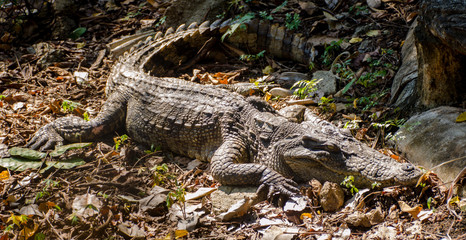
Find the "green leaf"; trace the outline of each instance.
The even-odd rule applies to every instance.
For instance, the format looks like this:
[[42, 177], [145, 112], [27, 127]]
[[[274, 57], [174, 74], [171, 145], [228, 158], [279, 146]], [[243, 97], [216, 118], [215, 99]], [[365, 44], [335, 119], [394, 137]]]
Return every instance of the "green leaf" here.
[[82, 165], [86, 163], [83, 159], [79, 158], [70, 158], [72, 159], [68, 159], [59, 161], [51, 161], [47, 162], [48, 167], [54, 167], [58, 169], [70, 169], [74, 167]]
[[55, 148], [55, 150], [50, 153], [50, 156], [55, 157], [59, 156], [63, 154], [67, 151], [73, 149], [78, 149], [90, 146], [93, 143], [91, 142], [87, 142], [83, 143], [76, 143], [60, 146]]
[[45, 153], [30, 149], [26, 148], [14, 147], [8, 150], [11, 156], [23, 158], [31, 160], [39, 160], [46, 157], [47, 155], [47, 153]]
[[80, 28], [77, 28], [70, 34], [70, 38], [74, 39], [74, 40], [82, 36], [87, 30], [87, 28], [83, 27], [78, 27]]
[[342, 94], [345, 94], [357, 79], [355, 78], [345, 86], [342, 91]]
[[6, 168], [10, 169], [12, 171], [24, 171], [28, 169], [37, 169], [41, 167], [42, 165], [42, 161], [23, 159], [25, 158], [13, 157], [9, 157], [11, 158], [6, 158], [0, 159], [0, 166]]

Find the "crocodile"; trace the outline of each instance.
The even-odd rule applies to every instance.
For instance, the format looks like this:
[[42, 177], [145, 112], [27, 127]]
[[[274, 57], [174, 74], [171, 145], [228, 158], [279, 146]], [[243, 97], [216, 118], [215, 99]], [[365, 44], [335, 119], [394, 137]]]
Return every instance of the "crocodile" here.
[[[160, 32], [140, 42], [124, 53], [114, 65], [106, 85], [107, 99], [97, 116], [89, 121], [73, 116], [59, 118], [39, 129], [26, 145], [33, 149], [45, 150], [66, 142], [92, 141], [123, 126], [134, 141], [144, 144], [161, 146], [163, 150], [205, 161], [210, 161], [210, 171], [215, 180], [225, 185], [258, 185], [258, 192], [264, 190], [271, 194], [277, 193], [289, 196], [299, 193], [297, 183], [315, 178], [321, 181], [341, 182], [346, 176], [354, 176], [356, 187], [366, 187], [377, 181], [383, 186], [399, 184], [408, 185], [415, 183], [422, 171], [410, 163], [402, 163], [388, 157], [358, 141], [349, 134], [327, 122], [317, 118], [304, 124], [295, 123], [280, 115], [264, 101], [253, 97], [246, 98], [229, 90], [210, 85], [202, 85], [172, 77], [162, 77], [171, 68], [180, 68], [185, 65], [210, 41], [221, 38], [235, 22], [228, 20], [180, 26], [177, 30], [170, 29], [164, 34]], [[306, 64], [310, 62], [312, 45], [302, 35], [289, 32], [283, 27], [253, 20], [242, 24], [227, 40], [229, 44], [247, 49], [252, 52], [265, 49], [274, 56], [289, 59]]]

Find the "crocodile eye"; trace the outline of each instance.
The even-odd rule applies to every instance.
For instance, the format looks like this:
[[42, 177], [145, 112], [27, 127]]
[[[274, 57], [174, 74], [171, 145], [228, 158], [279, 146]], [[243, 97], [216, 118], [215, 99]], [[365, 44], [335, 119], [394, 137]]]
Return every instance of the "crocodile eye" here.
[[329, 144], [328, 144], [324, 147], [326, 147], [328, 151], [333, 152], [339, 152], [340, 150], [340, 148], [336, 145], [331, 143]]
[[414, 170], [414, 166], [411, 164], [407, 163], [403, 163], [402, 168], [402, 170], [407, 171], [412, 171]]

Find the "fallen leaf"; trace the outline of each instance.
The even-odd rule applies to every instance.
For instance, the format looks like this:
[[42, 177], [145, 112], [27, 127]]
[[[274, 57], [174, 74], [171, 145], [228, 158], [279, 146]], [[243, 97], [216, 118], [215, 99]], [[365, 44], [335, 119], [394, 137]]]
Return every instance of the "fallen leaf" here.
[[217, 190], [217, 188], [199, 188], [196, 192], [192, 193], [187, 193], [185, 197], [185, 199], [186, 201], [191, 200], [193, 200], [201, 198], [208, 195], [213, 192]]
[[466, 112], [461, 113], [456, 119], [457, 124], [458, 123], [466, 121]]
[[349, 41], [349, 43], [357, 43], [362, 41], [364, 39], [356, 37], [355, 38], [351, 38]]
[[366, 35], [370, 37], [374, 37], [380, 35], [381, 31], [379, 30], [371, 30], [367, 32]]
[[188, 231], [186, 230], [175, 230], [175, 239], [181, 238], [186, 236], [188, 235]]
[[262, 71], [263, 74], [269, 75], [275, 71], [273, 70], [272, 66], [269, 65], [265, 67]]
[[312, 214], [310, 213], [302, 213], [300, 217], [301, 221], [302, 220], [305, 218], [312, 218]]
[[38, 151], [26, 148], [14, 147], [8, 150], [11, 156], [15, 157], [19, 157], [31, 160], [39, 160], [46, 157], [47, 153], [43, 153]]
[[9, 171], [5, 170], [1, 172], [0, 175], [0, 181], [7, 180], [8, 180], [10, 176]]
[[403, 212], [410, 213], [413, 218], [418, 219], [418, 214], [422, 211], [422, 207], [423, 206], [419, 205], [415, 207], [410, 207], [408, 204], [403, 201], [398, 201], [399, 207], [400, 205], [400, 210]]
[[85, 142], [83, 143], [76, 143], [60, 146], [55, 148], [55, 150], [50, 153], [50, 156], [55, 157], [59, 156], [63, 154], [67, 151], [73, 149], [78, 149], [90, 146], [91, 144], [92, 146], [92, 142]]

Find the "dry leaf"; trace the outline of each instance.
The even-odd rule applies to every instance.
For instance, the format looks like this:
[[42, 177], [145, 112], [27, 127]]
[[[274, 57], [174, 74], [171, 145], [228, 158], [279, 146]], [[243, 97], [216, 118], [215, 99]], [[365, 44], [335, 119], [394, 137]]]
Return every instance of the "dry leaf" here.
[[353, 43], [351, 44], [356, 43], [360, 42], [364, 39], [356, 37], [355, 38], [351, 38], [349, 41], [349, 43]]
[[422, 208], [421, 204], [415, 207], [411, 207], [406, 203], [402, 201], [398, 201], [398, 203], [402, 212], [406, 212], [410, 214], [411, 214], [412, 217], [416, 219], [418, 218], [418, 214], [421, 212]]
[[466, 121], [466, 112], [461, 113], [456, 119], [457, 124], [458, 123]]
[[312, 218], [312, 214], [310, 213], [302, 213], [300, 217], [301, 221], [302, 220], [306, 217], [307, 218]]
[[367, 32], [366, 35], [370, 37], [374, 37], [380, 35], [381, 31], [379, 30], [371, 30]]
[[0, 181], [7, 180], [9, 179], [10, 175], [9, 176], [9, 171], [5, 170], [1, 172], [0, 175]]

